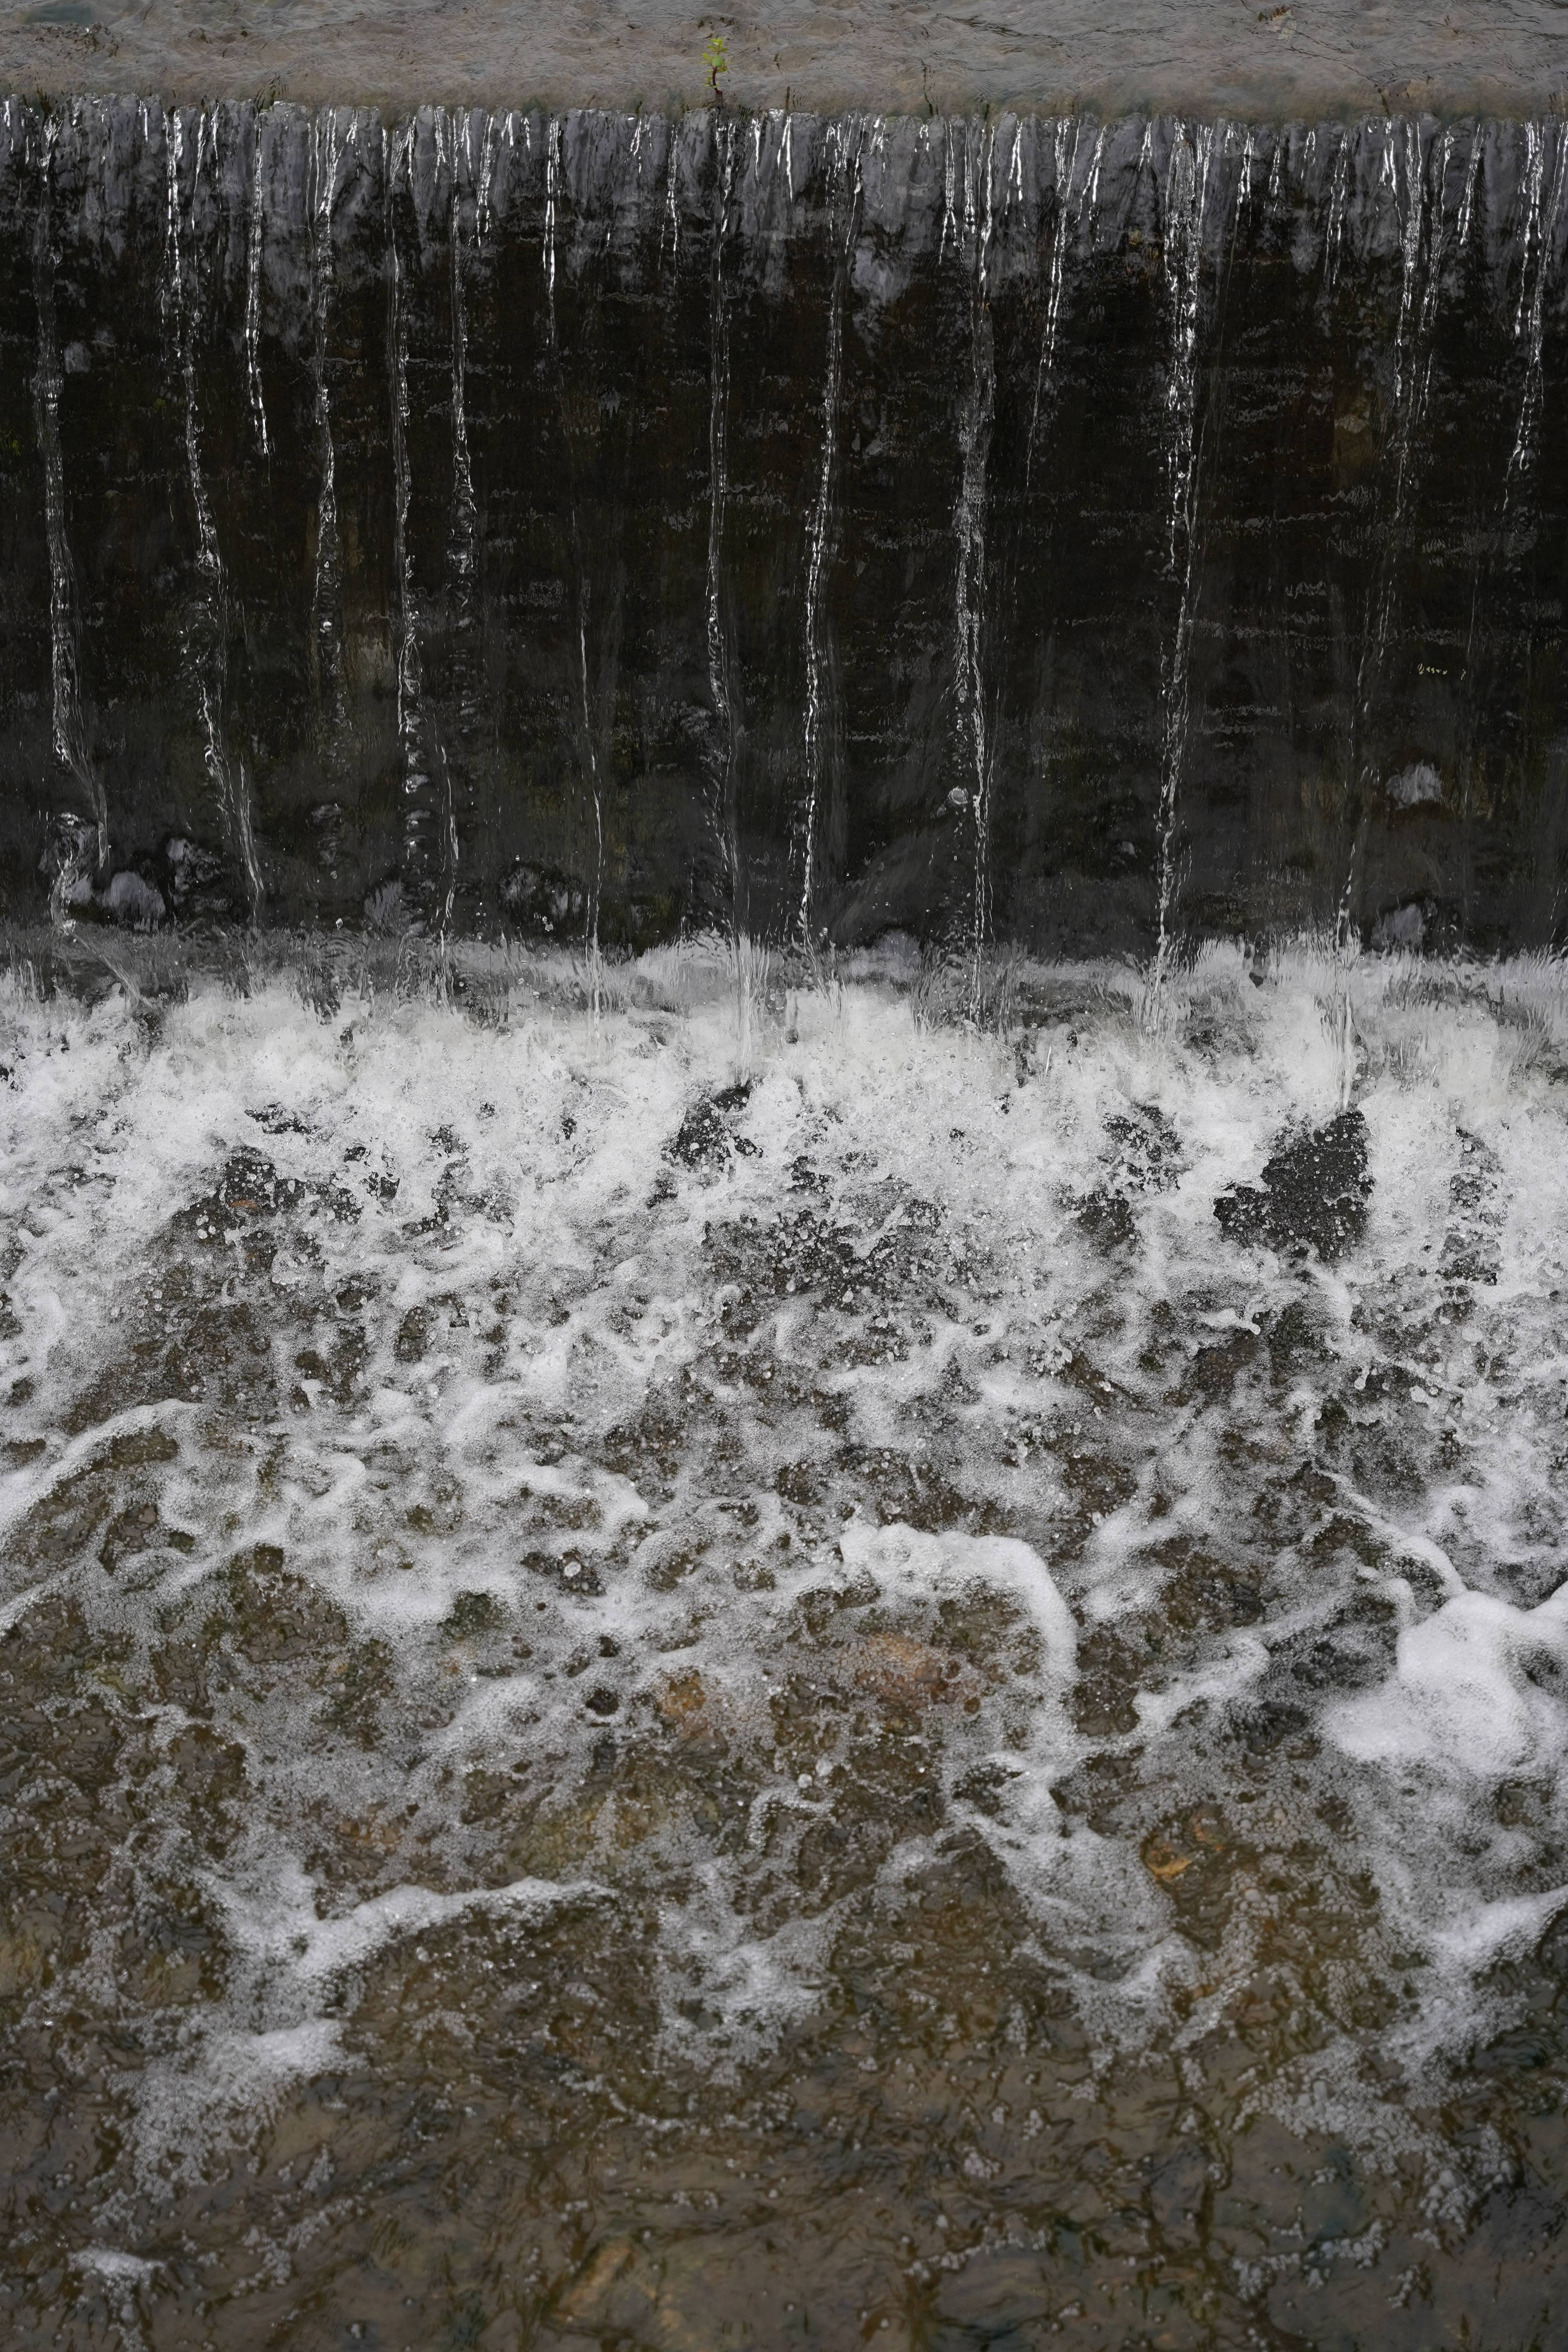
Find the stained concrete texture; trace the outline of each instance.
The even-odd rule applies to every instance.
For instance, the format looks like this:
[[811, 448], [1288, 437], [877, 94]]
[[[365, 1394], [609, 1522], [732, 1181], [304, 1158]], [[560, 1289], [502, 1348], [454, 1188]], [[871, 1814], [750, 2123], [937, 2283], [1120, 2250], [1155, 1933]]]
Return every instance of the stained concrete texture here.
[[51, 93], [155, 91], [171, 100], [278, 96], [310, 103], [348, 99], [395, 108], [416, 101], [667, 108], [696, 102], [706, 89], [705, 45], [715, 31], [725, 40], [730, 100], [744, 107], [960, 112], [983, 108], [1073, 112], [1196, 111], [1284, 121], [1342, 113], [1542, 114], [1568, 90], [1568, 14], [1552, 0], [1458, 0], [1450, 9], [1331, 0], [1131, 0], [1110, 11], [1083, 0], [987, 0], [983, 14], [962, 0], [918, 6], [906, 0], [795, 0], [707, 9], [679, 0], [543, 8], [521, 0], [8, 0], [0, 8], [0, 88]]

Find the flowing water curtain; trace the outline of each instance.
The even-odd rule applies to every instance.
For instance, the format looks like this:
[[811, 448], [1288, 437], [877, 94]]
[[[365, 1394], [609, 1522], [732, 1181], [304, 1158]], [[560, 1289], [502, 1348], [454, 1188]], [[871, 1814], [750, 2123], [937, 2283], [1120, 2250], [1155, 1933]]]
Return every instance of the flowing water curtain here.
[[[800, 944], [814, 960], [821, 943], [818, 898], [822, 866], [829, 855], [824, 831], [837, 843], [843, 828], [833, 756], [834, 715], [830, 708], [834, 658], [824, 598], [837, 541], [837, 497], [846, 297], [861, 217], [866, 119], [854, 113], [826, 124], [824, 136], [824, 206], [830, 260], [820, 464], [815, 498], [808, 520], [804, 624], [805, 677], [804, 728], [805, 798], [799, 823], [799, 852], [802, 879], [797, 924]], [[781, 163], [794, 201], [793, 152], [787, 118]]]
[[44, 499], [49, 577], [49, 625], [53, 752], [72, 785], [79, 806], [58, 812], [52, 823], [50, 912], [56, 926], [68, 926], [76, 892], [89, 887], [109, 860], [108, 799], [100, 770], [90, 751], [80, 682], [79, 599], [76, 574], [68, 536], [60, 415], [62, 375], [56, 311], [55, 161], [60, 124], [53, 114], [28, 119], [40, 178], [33, 256], [37, 343], [33, 388], [35, 424], [44, 469]]
[[[565, 177], [561, 119], [552, 115], [546, 123], [544, 143], [545, 197], [542, 240], [549, 359], [554, 410], [562, 449], [571, 573], [574, 678], [568, 697], [569, 733], [573, 740], [587, 846], [587, 946], [591, 1010], [597, 1022], [602, 1003], [601, 925], [605, 859], [605, 771], [616, 686], [616, 646], [600, 671], [601, 686], [591, 680], [589, 637], [595, 599], [583, 529], [575, 439], [555, 300], [558, 238]], [[619, 597], [611, 598], [611, 632], [618, 621]], [[607, 695], [601, 683], [607, 674]]]
[[[1486, 661], [1495, 673], [1511, 656], [1526, 701], [1542, 626], [1550, 634], [1554, 586], [1529, 598], [1527, 630], [1511, 637], [1490, 619], [1491, 608], [1506, 581], [1516, 587], [1530, 580], [1542, 546], [1542, 473], [1552, 436], [1542, 433], [1550, 375], [1544, 360], [1548, 327], [1562, 328], [1563, 240], [1568, 231], [1568, 125], [1555, 117], [1512, 130], [1523, 151], [1519, 157], [1511, 253], [1504, 263], [1505, 278], [1518, 269], [1509, 301], [1509, 332], [1520, 374], [1518, 415], [1506, 470], [1500, 527], [1491, 541], [1483, 585], [1478, 545], [1478, 584], [1467, 674]], [[1560, 819], [1552, 815], [1549, 800], [1543, 811], [1548, 831], [1536, 846], [1552, 907], [1546, 933], [1555, 945], [1560, 940], [1563, 885], [1550, 871], [1562, 864]], [[1466, 781], [1465, 817], [1468, 818], [1477, 761]], [[1551, 578], [1554, 553], [1548, 542], [1543, 552]], [[1494, 132], [1487, 167], [1497, 166]], [[1471, 709], [1479, 715], [1479, 688], [1471, 695]]]
[[1353, 956], [1359, 940], [1358, 902], [1372, 824], [1380, 793], [1378, 734], [1403, 579], [1411, 559], [1409, 518], [1423, 453], [1421, 429], [1431, 385], [1441, 295], [1449, 264], [1462, 264], [1473, 216], [1479, 155], [1479, 129], [1447, 126], [1428, 135], [1413, 117], [1343, 132], [1331, 179], [1331, 215], [1323, 263], [1323, 311], [1329, 316], [1342, 257], [1346, 186], [1355, 186], [1359, 169], [1373, 180], [1360, 226], [1371, 253], [1380, 214], [1392, 226], [1399, 273], [1394, 334], [1388, 353], [1384, 428], [1369, 515], [1365, 597], [1354, 688], [1348, 712], [1348, 795], [1343, 881], [1333, 928], [1340, 961]]
[[264, 461], [270, 458], [271, 447], [260, 360], [267, 205], [267, 118], [258, 107], [251, 114], [253, 142], [247, 242], [245, 336], [247, 401], [258, 453]]
[[452, 438], [452, 487], [447, 562], [448, 659], [453, 670], [454, 740], [450, 751], [448, 856], [451, 896], [445, 919], [450, 924], [466, 837], [479, 826], [475, 774], [480, 761], [485, 710], [480, 523], [469, 431], [469, 287], [483, 266], [482, 226], [500, 137], [493, 114], [465, 109], [451, 121], [453, 162], [448, 224]]
[[1150, 1018], [1159, 1017], [1175, 944], [1179, 796], [1186, 747], [1190, 705], [1190, 656], [1197, 589], [1199, 458], [1197, 349], [1200, 331], [1205, 220], [1215, 168], [1216, 126], [1177, 122], [1173, 130], [1164, 188], [1163, 250], [1170, 341], [1165, 404], [1167, 485], [1165, 572], [1177, 591], [1174, 624], [1162, 662], [1159, 795], [1156, 816], [1156, 944], [1145, 1001]]
[[1025, 491], [1030, 488], [1042, 425], [1048, 426], [1058, 387], [1058, 348], [1068, 290], [1070, 262], [1085, 238], [1092, 246], [1105, 142], [1105, 126], [1079, 118], [1059, 118], [1051, 125], [1053, 206], [1050, 253], [1046, 273], [1044, 309], [1026, 458]]
[[959, 772], [965, 781], [954, 788], [955, 805], [967, 813], [972, 829], [973, 877], [966, 940], [969, 1013], [978, 1019], [984, 993], [984, 958], [991, 920], [990, 840], [992, 761], [985, 625], [986, 543], [989, 464], [995, 401], [995, 362], [988, 275], [994, 223], [995, 132], [991, 124], [948, 123], [944, 171], [944, 205], [939, 259], [945, 256], [950, 240], [967, 278], [970, 318], [969, 364], [959, 414], [960, 483], [954, 512], [953, 696]]
[[343, 694], [341, 556], [337, 507], [336, 458], [329, 358], [335, 291], [333, 222], [343, 151], [341, 110], [329, 106], [312, 117], [310, 128], [307, 187], [315, 432], [318, 475], [309, 659], [318, 728], [329, 773], [338, 765], [346, 720]]
[[1521, 261], [1518, 297], [1512, 324], [1513, 341], [1524, 353], [1523, 381], [1518, 425], [1509, 463], [1505, 493], [1505, 524], [1524, 499], [1536, 454], [1544, 390], [1543, 360], [1546, 291], [1562, 226], [1568, 173], [1568, 137], [1560, 120], [1525, 125], [1524, 215], [1521, 230]]
[[[228, 662], [231, 625], [230, 592], [203, 458], [197, 336], [203, 312], [201, 247], [216, 246], [216, 236], [202, 237], [200, 225], [204, 166], [216, 199], [220, 193], [219, 113], [202, 108], [192, 115], [175, 108], [164, 116], [165, 194], [163, 312], [167, 363], [183, 415], [183, 441], [190, 512], [195, 544], [194, 581], [184, 606], [180, 633], [183, 668], [200, 719], [205, 771], [228, 852], [237, 869], [252, 928], [259, 921], [264, 893], [257, 850], [250, 787], [244, 759], [231, 749]], [[189, 195], [184, 193], [188, 156]]]
[[[446, 110], [423, 110], [393, 134], [383, 133], [388, 298], [388, 366], [394, 483], [394, 544], [398, 733], [403, 793], [402, 877], [408, 911], [419, 928], [444, 943], [452, 923], [461, 857], [456, 789], [448, 744], [427, 673], [439, 620], [419, 582], [411, 518], [415, 488], [409, 380], [410, 307], [414, 289], [433, 269], [444, 277], [456, 267], [442, 242], [451, 236], [457, 199], [457, 136]], [[463, 344], [460, 325], [455, 316], [452, 326], [452, 519], [443, 566], [452, 606], [451, 576], [471, 580], [476, 531], [458, 366]], [[462, 556], [452, 553], [452, 539], [462, 541]], [[453, 613], [448, 610], [447, 637], [452, 639]]]
[[712, 715], [710, 822], [720, 857], [724, 911], [734, 963], [739, 1060], [743, 1069], [749, 1063], [753, 978], [748, 881], [739, 829], [737, 745], [724, 586], [724, 530], [729, 486], [730, 324], [725, 262], [733, 207], [739, 124], [727, 110], [720, 109], [712, 122], [712, 194], [710, 293], [709, 524], [705, 592], [705, 637], [710, 708]]
[[416, 123], [410, 120], [395, 133], [383, 132], [391, 148], [385, 177], [387, 263], [390, 278], [388, 316], [391, 434], [394, 476], [394, 564], [396, 603], [395, 625], [396, 718], [403, 800], [402, 856], [405, 886], [416, 890], [424, 875], [430, 776], [425, 744], [421, 629], [410, 535], [412, 474], [409, 451], [408, 338], [404, 285], [405, 265], [399, 247], [396, 214], [399, 187], [410, 194]]

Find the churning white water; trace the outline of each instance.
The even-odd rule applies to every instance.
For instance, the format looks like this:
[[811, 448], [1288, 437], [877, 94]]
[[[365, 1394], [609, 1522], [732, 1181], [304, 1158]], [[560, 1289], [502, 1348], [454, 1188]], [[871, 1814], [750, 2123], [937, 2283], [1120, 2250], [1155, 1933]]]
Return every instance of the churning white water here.
[[[973, 975], [896, 943], [846, 965], [830, 991], [773, 975], [739, 1068], [728, 955], [697, 946], [599, 971], [474, 949], [436, 975], [317, 950], [246, 979], [181, 974], [165, 942], [117, 942], [114, 984], [48, 993], [19, 961], [4, 985], [4, 1644], [8, 1725], [0, 1837], [14, 1890], [0, 1955], [23, 2045], [74, 2050], [79, 2152], [40, 2155], [47, 2104], [9, 2125], [13, 2170], [68, 2172], [72, 2193], [25, 2207], [25, 2238], [137, 2340], [221, 2179], [315, 2180], [312, 2226], [263, 2217], [224, 2294], [279, 2314], [340, 2228], [322, 2182], [354, 2163], [323, 2084], [431, 2050], [447, 2115], [480, 2116], [492, 2006], [581, 1998], [606, 2036], [572, 2096], [635, 2115], [607, 2050], [717, 2118], [831, 2021], [858, 2016], [856, 2071], [823, 2093], [834, 2145], [871, 2147], [876, 2102], [985, 2040], [1017, 2079], [929, 2130], [952, 2152], [939, 2225], [918, 2215], [913, 2177], [888, 2189], [892, 2268], [949, 2317], [1014, 2226], [989, 2184], [1164, 2068], [1156, 2135], [1170, 2244], [1245, 2149], [1331, 2142], [1363, 2201], [1336, 2237], [1295, 2220], [1205, 2235], [1236, 2308], [1304, 2328], [1292, 2299], [1335, 2264], [1378, 2265], [1384, 2341], [1417, 2344], [1422, 2296], [1399, 2282], [1462, 2245], [1536, 2160], [1474, 2087], [1513, 2079], [1499, 2058], [1535, 2028], [1542, 1957], [1568, 1894], [1568, 990], [1560, 967], [1347, 962], [1311, 946], [1171, 971], [1158, 1036], [1131, 971], [1010, 965], [992, 973], [990, 1026], [961, 1019]], [[597, 2279], [607, 2140], [577, 2186], [521, 2206], [515, 2343], [656, 2328]]]

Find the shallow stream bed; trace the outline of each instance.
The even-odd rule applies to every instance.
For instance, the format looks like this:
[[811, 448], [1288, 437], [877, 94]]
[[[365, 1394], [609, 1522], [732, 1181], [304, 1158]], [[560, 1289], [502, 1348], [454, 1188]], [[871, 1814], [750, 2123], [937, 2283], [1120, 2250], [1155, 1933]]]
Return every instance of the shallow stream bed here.
[[970, 982], [888, 950], [816, 986], [760, 971], [742, 1027], [722, 955], [671, 949], [602, 973], [475, 949], [438, 971], [361, 947], [198, 972], [159, 940], [117, 942], [112, 977], [80, 940], [53, 963], [16, 954], [0, 1001], [0, 2334], [18, 2346], [571, 2348], [973, 2346], [1547, 2347], [1564, 2339], [1568, 1425], [1568, 998], [1560, 968], [1209, 954], [1148, 1003], [1129, 970], [1011, 965]]

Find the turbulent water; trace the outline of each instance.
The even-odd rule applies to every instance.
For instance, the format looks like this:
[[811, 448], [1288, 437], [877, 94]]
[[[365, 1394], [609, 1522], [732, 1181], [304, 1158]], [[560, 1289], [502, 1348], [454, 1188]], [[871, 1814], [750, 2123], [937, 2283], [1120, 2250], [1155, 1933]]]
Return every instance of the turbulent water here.
[[20, 2346], [1542, 2346], [1562, 2342], [1568, 1592], [1563, 1578], [1568, 988], [1556, 962], [1429, 965], [1321, 947], [1170, 960], [1152, 1000], [1128, 968], [922, 960], [895, 940], [831, 977], [754, 965], [743, 1033], [729, 954], [699, 943], [612, 965], [331, 942], [194, 962], [175, 941], [79, 931], [12, 958], [0, 1021], [5, 1454], [0, 1783], [5, 2341]]

